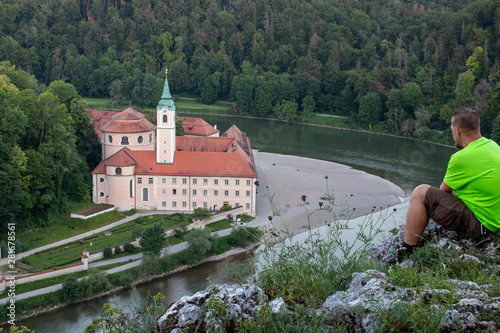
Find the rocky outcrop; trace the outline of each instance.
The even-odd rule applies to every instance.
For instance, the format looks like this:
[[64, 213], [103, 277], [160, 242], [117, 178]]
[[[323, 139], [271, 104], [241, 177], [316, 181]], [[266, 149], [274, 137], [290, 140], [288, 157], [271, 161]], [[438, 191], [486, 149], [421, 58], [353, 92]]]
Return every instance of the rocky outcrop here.
[[[441, 282], [452, 287], [452, 291], [445, 289], [434, 289], [427, 286], [420, 286], [416, 288], [401, 288], [394, 284], [384, 273], [374, 270], [369, 270], [365, 272], [354, 273], [346, 290], [336, 292], [327, 298], [321, 307], [316, 310], [316, 314], [328, 318], [349, 318], [349, 332], [374, 332], [381, 331], [380, 314], [389, 311], [399, 304], [414, 304], [429, 303], [429, 299], [438, 295], [444, 299], [453, 300], [437, 305], [429, 305], [430, 309], [441, 315], [436, 330], [444, 332], [462, 331], [467, 332], [500, 332], [494, 321], [482, 321], [478, 319], [485, 312], [500, 314], [500, 297], [490, 298], [487, 293], [494, 287], [490, 284], [482, 285], [468, 281], [449, 280]], [[265, 306], [273, 313], [294, 309], [281, 298], [270, 300], [258, 286], [246, 284], [241, 286], [233, 285], [212, 286], [192, 296], [185, 297], [173, 304], [158, 322], [169, 331], [176, 332], [190, 331], [196, 327], [199, 331], [223, 331], [243, 319], [250, 319]], [[460, 254], [459, 260], [481, 263], [481, 258], [465, 253], [466, 248], [474, 245], [468, 240], [457, 240], [455, 233], [444, 230], [432, 221], [422, 237], [443, 251], [452, 249]], [[395, 235], [378, 244], [373, 244], [368, 251], [370, 258], [382, 262], [387, 262], [394, 257], [404, 235], [404, 229], [402, 226]], [[500, 247], [490, 243], [480, 251], [484, 255], [496, 256], [500, 255]], [[408, 259], [397, 267], [410, 267], [415, 264]], [[488, 267], [499, 272], [500, 267]]]

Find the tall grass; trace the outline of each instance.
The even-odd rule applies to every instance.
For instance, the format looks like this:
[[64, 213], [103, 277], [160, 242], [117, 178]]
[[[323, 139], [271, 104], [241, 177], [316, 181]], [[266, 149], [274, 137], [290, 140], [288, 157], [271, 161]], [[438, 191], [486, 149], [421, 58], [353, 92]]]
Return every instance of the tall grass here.
[[[364, 221], [355, 227], [350, 226], [349, 220], [353, 212], [348, 206], [348, 200], [337, 203], [333, 195], [328, 188], [327, 179], [327, 191], [323, 199], [325, 204], [319, 209], [310, 211], [307, 202], [303, 204], [308, 221], [307, 235], [303, 242], [298, 242], [296, 237], [291, 234], [289, 230], [284, 231], [285, 239], [282, 243], [274, 246], [268, 241], [261, 254], [256, 257], [261, 268], [257, 278], [257, 282], [267, 294], [273, 297], [282, 297], [290, 303], [303, 304], [314, 307], [321, 305], [324, 300], [335, 291], [344, 290], [351, 278], [353, 272], [357, 270], [367, 248], [381, 231], [380, 227], [389, 216], [385, 214], [374, 215], [373, 213], [367, 216]], [[315, 230], [311, 228], [310, 220], [317, 211], [327, 211], [329, 218], [325, 225]], [[356, 229], [351, 240], [344, 236], [346, 232]], [[273, 214], [281, 219], [281, 215], [272, 202]]]

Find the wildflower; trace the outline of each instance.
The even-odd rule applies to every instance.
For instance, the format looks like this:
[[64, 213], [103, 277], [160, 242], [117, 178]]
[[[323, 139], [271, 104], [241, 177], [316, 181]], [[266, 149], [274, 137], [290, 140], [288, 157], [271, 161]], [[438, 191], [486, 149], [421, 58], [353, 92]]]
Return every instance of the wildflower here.
[[324, 203], [320, 201], [319, 203], [318, 203], [320, 208], [321, 208], [323, 204]]
[[272, 220], [272, 216], [268, 216], [268, 220], [272, 221], [270, 220]]
[[52, 254], [53, 252], [53, 250], [51, 250], [48, 252]]
[[306, 195], [302, 195], [301, 198], [301, 200], [305, 202], [307, 198], [307, 196]]
[[382, 249], [382, 253], [385, 254], [386, 250], [384, 249]]
[[233, 216], [230, 212], [228, 215], [227, 213], [226, 219], [229, 220], [233, 219]]
[[255, 186], [259, 186], [260, 185], [258, 180], [257, 179], [254, 183]]

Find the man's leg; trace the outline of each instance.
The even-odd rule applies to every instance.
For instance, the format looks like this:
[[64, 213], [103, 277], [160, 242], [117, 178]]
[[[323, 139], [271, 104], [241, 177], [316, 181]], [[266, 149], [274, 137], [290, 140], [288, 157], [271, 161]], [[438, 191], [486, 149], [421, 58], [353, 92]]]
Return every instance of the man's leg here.
[[428, 224], [429, 220], [429, 215], [427, 209], [424, 204], [424, 202], [427, 191], [431, 186], [423, 184], [415, 188], [411, 196], [406, 218], [405, 238], [404, 242], [408, 245], [414, 246], [418, 245], [420, 238]]

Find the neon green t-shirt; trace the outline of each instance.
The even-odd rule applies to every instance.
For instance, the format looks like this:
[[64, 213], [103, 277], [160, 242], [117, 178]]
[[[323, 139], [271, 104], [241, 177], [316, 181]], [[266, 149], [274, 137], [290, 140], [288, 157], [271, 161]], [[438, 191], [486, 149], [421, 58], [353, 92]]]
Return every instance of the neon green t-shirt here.
[[455, 191], [456, 196], [468, 206], [482, 224], [490, 230], [494, 232], [500, 229], [500, 147], [493, 141], [482, 137], [451, 156], [445, 177], [444, 182]]

